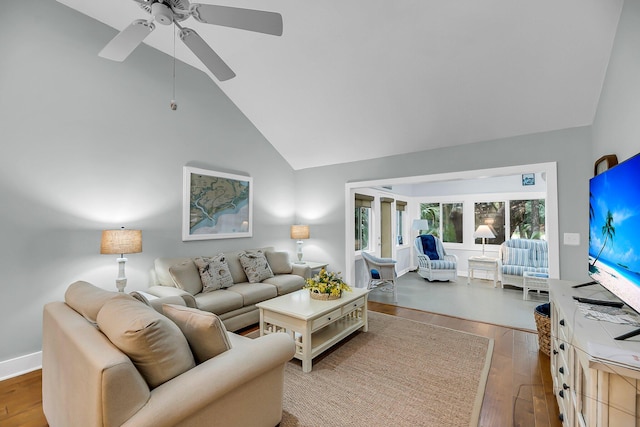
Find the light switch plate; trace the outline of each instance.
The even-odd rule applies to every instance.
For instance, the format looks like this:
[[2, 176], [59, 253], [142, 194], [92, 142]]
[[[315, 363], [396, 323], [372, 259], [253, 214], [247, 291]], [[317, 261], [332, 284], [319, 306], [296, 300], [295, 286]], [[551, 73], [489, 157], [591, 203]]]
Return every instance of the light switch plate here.
[[578, 233], [564, 233], [564, 245], [568, 245], [577, 246], [580, 244], [580, 234]]

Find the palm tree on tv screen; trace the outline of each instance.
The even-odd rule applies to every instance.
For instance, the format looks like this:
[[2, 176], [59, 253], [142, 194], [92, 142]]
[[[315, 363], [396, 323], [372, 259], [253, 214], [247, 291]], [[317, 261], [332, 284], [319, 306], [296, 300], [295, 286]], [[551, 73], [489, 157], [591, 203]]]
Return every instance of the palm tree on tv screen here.
[[612, 214], [610, 210], [608, 210], [604, 225], [602, 227], [602, 234], [605, 238], [601, 249], [591, 265], [593, 267], [600, 256], [606, 245], [609, 239], [613, 241], [615, 234], [615, 228], [613, 225], [613, 218]]

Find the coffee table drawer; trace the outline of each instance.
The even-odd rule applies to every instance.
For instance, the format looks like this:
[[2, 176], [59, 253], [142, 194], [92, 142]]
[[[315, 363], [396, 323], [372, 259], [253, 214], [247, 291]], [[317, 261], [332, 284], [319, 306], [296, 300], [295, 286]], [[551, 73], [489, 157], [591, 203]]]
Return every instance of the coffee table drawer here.
[[339, 308], [335, 310], [312, 321], [311, 329], [316, 330], [340, 318], [343, 310]]
[[366, 298], [362, 297], [346, 305], [342, 308], [342, 314], [345, 315], [353, 311], [354, 310], [363, 306], [365, 302], [365, 299]]

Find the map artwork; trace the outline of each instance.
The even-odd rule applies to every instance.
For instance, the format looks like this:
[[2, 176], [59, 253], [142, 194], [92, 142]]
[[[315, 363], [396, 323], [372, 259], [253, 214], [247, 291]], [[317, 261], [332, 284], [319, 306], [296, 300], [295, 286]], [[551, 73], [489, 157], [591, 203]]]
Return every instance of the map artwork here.
[[189, 228], [189, 235], [208, 234], [246, 233], [249, 228], [250, 215], [249, 202], [250, 182], [223, 177], [190, 173], [190, 193], [189, 205], [190, 209]]

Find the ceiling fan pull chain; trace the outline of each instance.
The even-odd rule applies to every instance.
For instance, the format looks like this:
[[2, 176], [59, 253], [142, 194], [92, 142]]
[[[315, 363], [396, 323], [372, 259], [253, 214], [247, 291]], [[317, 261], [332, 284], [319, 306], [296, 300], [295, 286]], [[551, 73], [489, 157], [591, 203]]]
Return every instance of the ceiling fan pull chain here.
[[175, 21], [174, 21], [173, 44], [173, 86], [172, 99], [170, 103], [170, 106], [171, 110], [177, 110], [177, 103], [175, 100], [175, 96], [176, 74], [176, 28]]

